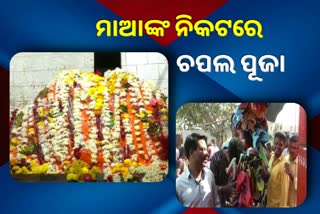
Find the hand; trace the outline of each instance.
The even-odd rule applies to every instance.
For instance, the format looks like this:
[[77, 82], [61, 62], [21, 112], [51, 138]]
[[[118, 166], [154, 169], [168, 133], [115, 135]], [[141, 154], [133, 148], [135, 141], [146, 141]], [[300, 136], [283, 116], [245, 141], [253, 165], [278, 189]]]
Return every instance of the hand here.
[[269, 173], [267, 168], [263, 160], [262, 162], [261, 160], [262, 170], [261, 172], [263, 177], [265, 178], [269, 177]]
[[231, 182], [233, 183], [230, 183], [224, 186], [221, 186], [220, 190], [220, 194], [222, 194], [228, 196], [228, 197], [231, 196], [232, 193], [235, 192], [235, 188], [234, 185], [235, 187], [235, 182]]
[[284, 168], [285, 166], [285, 171], [289, 176], [292, 182], [294, 180], [294, 176], [290, 165], [289, 163], [285, 163]]

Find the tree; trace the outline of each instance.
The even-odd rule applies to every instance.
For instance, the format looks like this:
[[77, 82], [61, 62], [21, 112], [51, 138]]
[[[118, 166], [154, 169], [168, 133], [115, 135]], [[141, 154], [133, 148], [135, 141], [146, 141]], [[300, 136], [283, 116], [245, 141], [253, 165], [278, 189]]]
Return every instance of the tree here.
[[224, 130], [230, 126], [231, 115], [235, 110], [237, 103], [190, 103], [182, 106], [178, 111], [176, 115], [176, 124], [177, 130], [181, 131], [188, 130], [201, 130], [209, 132], [213, 136], [221, 142], [223, 142]]

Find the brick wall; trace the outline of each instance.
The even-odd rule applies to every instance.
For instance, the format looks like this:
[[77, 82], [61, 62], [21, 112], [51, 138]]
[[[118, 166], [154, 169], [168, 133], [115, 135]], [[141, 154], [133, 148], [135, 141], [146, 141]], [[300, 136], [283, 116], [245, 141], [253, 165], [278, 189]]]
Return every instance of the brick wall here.
[[[60, 71], [66, 69], [78, 69], [86, 71], [93, 71], [94, 67], [94, 55], [92, 52], [82, 53], [60, 53], [21, 53], [17, 54], [11, 59], [10, 66], [10, 109], [17, 108], [31, 102], [41, 89], [47, 85], [56, 75]], [[163, 92], [167, 95], [168, 91], [168, 67], [166, 58], [162, 55], [158, 53], [129, 53], [123, 52], [121, 55], [121, 61], [122, 67], [137, 74], [142, 80], [154, 80], [158, 86], [162, 88]]]

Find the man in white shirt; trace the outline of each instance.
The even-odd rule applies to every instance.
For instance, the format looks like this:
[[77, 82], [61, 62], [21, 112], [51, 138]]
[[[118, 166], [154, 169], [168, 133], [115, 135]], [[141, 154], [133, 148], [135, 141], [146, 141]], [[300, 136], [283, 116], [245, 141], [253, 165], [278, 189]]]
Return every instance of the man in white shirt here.
[[297, 158], [299, 146], [298, 140], [298, 136], [297, 135], [293, 135], [289, 140], [288, 151], [289, 155], [286, 158], [287, 162], [285, 165], [285, 170], [288, 175], [289, 175], [290, 179], [289, 193], [288, 206], [291, 207], [296, 207], [297, 205]]
[[181, 134], [176, 134], [176, 159], [177, 161], [180, 155], [179, 152], [179, 150], [182, 146], [183, 142], [183, 139]]
[[217, 191], [216, 187], [213, 173], [209, 169], [205, 167], [207, 162], [208, 157], [207, 144], [207, 137], [196, 133], [193, 133], [186, 138], [184, 145], [186, 156], [188, 160], [188, 166], [184, 173], [176, 179], [176, 191], [177, 197], [182, 204], [187, 207], [220, 207], [220, 200]]

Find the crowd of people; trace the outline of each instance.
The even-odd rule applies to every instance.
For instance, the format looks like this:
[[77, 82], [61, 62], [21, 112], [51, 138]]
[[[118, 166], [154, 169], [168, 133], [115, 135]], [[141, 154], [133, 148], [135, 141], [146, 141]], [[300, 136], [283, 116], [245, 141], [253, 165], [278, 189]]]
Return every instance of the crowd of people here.
[[272, 136], [272, 140], [267, 137], [263, 131], [259, 130], [259, 137], [255, 137], [256, 125], [253, 132], [249, 130], [244, 130], [235, 125], [234, 120], [235, 114], [233, 114], [231, 120], [231, 129], [232, 137], [222, 144], [220, 150], [214, 141], [208, 142], [207, 136], [196, 133], [193, 133], [187, 136], [184, 143], [180, 134], [176, 136], [177, 143], [176, 176], [176, 191], [177, 197], [182, 204], [187, 207], [297, 207], [297, 157], [299, 146], [298, 137], [295, 133], [290, 136], [283, 132], [277, 132]]

